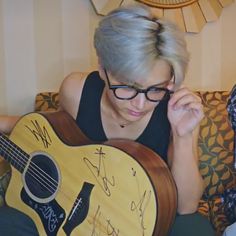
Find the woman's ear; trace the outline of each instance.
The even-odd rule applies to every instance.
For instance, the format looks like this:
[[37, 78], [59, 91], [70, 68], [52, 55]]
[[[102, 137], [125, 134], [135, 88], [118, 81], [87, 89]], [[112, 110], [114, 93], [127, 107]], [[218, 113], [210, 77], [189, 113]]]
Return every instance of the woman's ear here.
[[98, 69], [99, 75], [102, 80], [105, 80], [105, 75], [104, 68], [101, 63], [100, 59], [98, 59]]

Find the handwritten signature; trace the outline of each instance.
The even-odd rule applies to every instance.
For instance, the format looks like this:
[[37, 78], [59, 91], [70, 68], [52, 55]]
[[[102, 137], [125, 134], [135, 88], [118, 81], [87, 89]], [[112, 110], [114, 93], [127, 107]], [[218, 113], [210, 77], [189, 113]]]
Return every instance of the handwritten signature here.
[[108, 179], [105, 164], [105, 154], [102, 150], [102, 147], [101, 147], [97, 149], [96, 148], [97, 152], [95, 153], [98, 157], [96, 161], [97, 162], [95, 165], [95, 161], [93, 162], [88, 159], [89, 158], [84, 157], [83, 159], [85, 163], [95, 178], [99, 185], [107, 196], [111, 196], [111, 193], [110, 186], [114, 187], [115, 185], [115, 179], [113, 175], [110, 179]]
[[[93, 218], [93, 227], [91, 235], [92, 236], [100, 235], [101, 232], [103, 228], [102, 225], [101, 220], [101, 216], [102, 214], [100, 205], [98, 205], [96, 212]], [[114, 229], [116, 228], [112, 225], [111, 220], [107, 219], [106, 220], [106, 225], [105, 230], [106, 228], [105, 234], [109, 236], [118, 236], [119, 234], [119, 229]]]
[[[48, 228], [49, 232], [54, 232], [55, 228], [56, 230], [57, 225], [59, 222], [58, 223], [58, 218], [56, 214], [55, 214], [53, 209], [51, 208], [53, 207], [47, 206], [42, 206], [42, 207], [38, 209], [41, 211], [44, 218], [45, 219], [48, 221]], [[59, 216], [60, 218], [64, 216]]]
[[46, 128], [45, 127], [41, 127], [38, 122], [37, 120], [31, 120], [31, 122], [34, 128], [33, 129], [26, 125], [26, 128], [28, 128], [30, 132], [34, 135], [38, 142], [39, 141], [41, 140], [45, 148], [47, 148], [51, 145], [52, 141]]
[[132, 201], [131, 204], [131, 211], [136, 212], [137, 212], [140, 219], [140, 222], [141, 228], [143, 231], [143, 233], [146, 229], [144, 219], [146, 210], [148, 205], [150, 201], [151, 195], [151, 191], [147, 191], [145, 190], [141, 197], [138, 201], [139, 202]]

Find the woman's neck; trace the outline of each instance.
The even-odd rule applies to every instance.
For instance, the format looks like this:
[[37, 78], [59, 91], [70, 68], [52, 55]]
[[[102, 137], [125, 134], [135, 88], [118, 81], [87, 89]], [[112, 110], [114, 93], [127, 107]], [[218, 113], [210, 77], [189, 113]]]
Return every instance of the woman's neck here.
[[101, 118], [104, 131], [108, 139], [109, 138], [127, 138], [135, 140], [143, 132], [147, 125], [149, 121], [152, 114], [153, 113], [149, 113], [139, 120], [135, 121], [129, 121], [123, 118], [116, 110], [108, 98], [106, 97], [107, 95], [103, 93], [100, 106], [101, 110]]
[[101, 115], [106, 117], [114, 124], [121, 128], [127, 127], [126, 126], [131, 124], [133, 122], [130, 122], [124, 119], [115, 108], [111, 102], [105, 97], [107, 96], [102, 96], [101, 105]]

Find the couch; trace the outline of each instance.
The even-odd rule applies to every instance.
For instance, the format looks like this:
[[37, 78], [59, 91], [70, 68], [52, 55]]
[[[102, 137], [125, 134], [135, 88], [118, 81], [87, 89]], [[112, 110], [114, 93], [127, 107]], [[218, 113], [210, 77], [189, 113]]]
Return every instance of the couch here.
[[[200, 171], [204, 179], [205, 186], [205, 190], [201, 200], [200, 199], [198, 211], [202, 214], [208, 217], [216, 231], [217, 235], [221, 235], [226, 226], [232, 223], [227, 218], [225, 214], [225, 209], [221, 199], [221, 194], [226, 190], [236, 185], [236, 171], [233, 164], [234, 162], [233, 151], [234, 133], [231, 126], [226, 108], [227, 101], [229, 96], [229, 91], [211, 91], [209, 92], [201, 91], [196, 93], [201, 97], [204, 106], [205, 116], [200, 125], [199, 143], [198, 148], [200, 159], [199, 165]], [[35, 112], [48, 111], [55, 111], [58, 107], [58, 92], [43, 92], [36, 95], [35, 106]], [[0, 159], [0, 205], [4, 205], [4, 194], [10, 178], [10, 167], [6, 162]]]

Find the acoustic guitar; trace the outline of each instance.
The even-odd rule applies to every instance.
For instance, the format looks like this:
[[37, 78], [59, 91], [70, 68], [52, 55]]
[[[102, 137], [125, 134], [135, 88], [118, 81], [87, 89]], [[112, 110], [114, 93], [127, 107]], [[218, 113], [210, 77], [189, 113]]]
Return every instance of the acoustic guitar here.
[[17, 123], [9, 137], [0, 134], [0, 155], [12, 165], [12, 175], [6, 194], [7, 204], [22, 211], [31, 217], [36, 224], [40, 235], [68, 235], [91, 236], [136, 236], [167, 235], [175, 217], [177, 200], [175, 183], [167, 166], [158, 155], [146, 147], [133, 141], [125, 140], [112, 140], [102, 143], [93, 143], [86, 138], [79, 129], [72, 118], [66, 113], [61, 111], [53, 113], [30, 113], [22, 117]]

